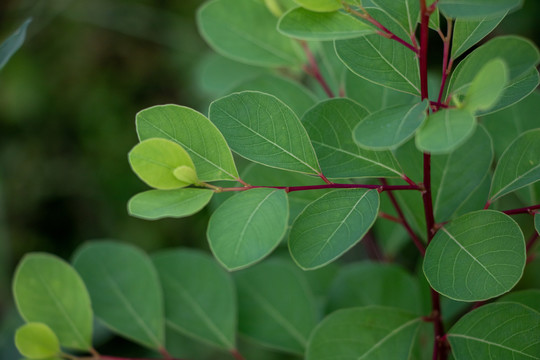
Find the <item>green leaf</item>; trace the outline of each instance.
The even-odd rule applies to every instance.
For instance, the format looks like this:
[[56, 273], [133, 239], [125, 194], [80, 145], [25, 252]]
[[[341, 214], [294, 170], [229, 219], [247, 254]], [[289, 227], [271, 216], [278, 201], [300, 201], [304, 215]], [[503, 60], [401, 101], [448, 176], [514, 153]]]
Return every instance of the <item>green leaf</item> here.
[[402, 26], [408, 34], [414, 34], [420, 14], [420, 2], [415, 0], [406, 0], [402, 1], [388, 0], [368, 0], [373, 4], [383, 11], [395, 22]]
[[31, 253], [24, 256], [19, 264], [14, 275], [13, 290], [15, 301], [19, 312], [26, 322], [40, 322], [46, 324], [58, 337], [60, 343], [63, 347], [81, 350], [91, 350], [92, 322], [92, 310], [89, 296], [84, 283], [79, 275], [68, 263], [53, 255], [40, 253]]
[[494, 173], [490, 195], [490, 200], [493, 201], [502, 196], [509, 193], [540, 180], [540, 129], [534, 129], [525, 132], [515, 139], [501, 156]]
[[194, 169], [194, 166], [189, 155], [181, 146], [174, 142], [163, 138], [152, 138], [143, 141], [136, 145], [129, 153], [129, 161], [132, 168], [139, 178], [152, 187], [165, 190], [185, 187], [194, 183], [188, 181], [189, 179], [176, 176], [176, 170], [181, 175], [186, 172], [182, 166]]
[[239, 331], [241, 335], [270, 347], [293, 353], [303, 354], [308, 339], [317, 322], [318, 313], [313, 296], [301, 271], [293, 265], [283, 260], [273, 259], [236, 273], [234, 277], [238, 291], [238, 305], [239, 315], [238, 319]]
[[236, 314], [236, 301], [232, 279], [210, 256], [198, 250], [178, 249], [161, 251], [151, 257], [160, 277], [164, 295], [166, 321], [168, 326], [175, 330], [218, 347], [231, 350], [235, 348]]
[[418, 63], [415, 53], [395, 41], [383, 37], [376, 34], [353, 39], [336, 41], [335, 43], [337, 54], [345, 64], [352, 72], [361, 77], [376, 84], [400, 91], [417, 95], [420, 93], [420, 79]]
[[341, 189], [327, 193], [306, 207], [293, 223], [289, 238], [289, 249], [294, 260], [302, 269], [309, 270], [321, 267], [333, 261], [342, 255], [361, 240], [376, 220], [379, 208], [379, 198], [377, 190], [353, 189]]
[[364, 307], [339, 310], [326, 317], [317, 327], [310, 338], [305, 360], [323, 360], [327, 359], [358, 360], [379, 359], [408, 360], [418, 328], [421, 323], [422, 319], [412, 314], [396, 309], [377, 306]]
[[[435, 11], [432, 13], [429, 19], [429, 27], [435, 30], [439, 30], [440, 28], [440, 13], [438, 7], [436, 7]], [[429, 6], [433, 4], [436, 0], [427, 0], [425, 5]], [[418, 18], [419, 22], [421, 21], [420, 17]]]
[[246, 91], [239, 93], [235, 93], [217, 100], [210, 105], [209, 113], [211, 121], [218, 127], [230, 144], [231, 149], [240, 155], [252, 161], [273, 167], [283, 169], [312, 174], [320, 173], [319, 165], [307, 134], [298, 118], [290, 108], [274, 96], [254, 91]]
[[494, 59], [483, 66], [474, 78], [469, 87], [464, 101], [463, 108], [473, 113], [479, 110], [484, 111], [488, 110], [494, 106], [499, 100], [504, 90], [508, 80], [508, 72], [505, 63], [499, 59]]
[[278, 30], [283, 34], [290, 37], [303, 40], [315, 40], [322, 41], [344, 39], [348, 39], [375, 33], [375, 29], [367, 24], [346, 13], [336, 11], [323, 13], [310, 11], [303, 8], [296, 8], [289, 11], [282, 16], [278, 24]]
[[262, 1], [244, 0], [214, 0], [202, 5], [197, 14], [197, 20], [200, 34], [214, 50], [222, 55], [238, 61], [253, 65], [273, 67], [296, 65], [302, 63], [302, 58], [300, 46], [290, 39], [278, 32], [276, 28], [278, 19], [269, 10]]
[[211, 190], [203, 189], [185, 188], [187, 189], [165, 190], [152, 190], [137, 194], [130, 199], [128, 205], [128, 213], [133, 216], [148, 220], [154, 220], [168, 217], [177, 218], [193, 215], [205, 207], [215, 193]]
[[329, 293], [329, 298], [327, 307], [330, 312], [343, 308], [347, 308], [359, 306], [377, 305], [398, 308], [416, 314], [420, 314], [420, 290], [418, 282], [402, 268], [393, 264], [389, 264], [364, 262], [343, 266], [334, 280]]
[[[490, 170], [493, 159], [493, 146], [489, 135], [483, 126], [478, 126], [473, 135], [462, 145], [450, 154], [432, 156], [431, 165], [433, 204], [433, 209], [436, 221], [440, 223], [450, 220], [475, 194], [477, 190], [484, 186], [485, 179]], [[487, 191], [481, 191], [486, 196], [478, 200], [472, 210], [481, 210], [487, 201]]]
[[211, 250], [218, 261], [229, 270], [237, 270], [253, 264], [261, 260], [272, 252], [279, 244], [287, 229], [289, 212], [286, 194], [284, 190], [261, 188], [242, 192], [228, 199], [212, 214], [208, 226], [207, 235]]
[[540, 342], [536, 339], [540, 339], [540, 313], [522, 305], [513, 303], [495, 303], [482, 306], [463, 316], [450, 330], [447, 336], [451, 346], [456, 360], [481, 359], [493, 360], [498, 359], [510, 359], [521, 360], [540, 359]]
[[33, 322], [24, 325], [18, 328], [15, 334], [15, 343], [17, 348], [22, 355], [30, 359], [43, 359], [55, 356], [60, 353], [60, 347], [58, 338], [55, 334], [46, 324]]
[[316, 98], [314, 94], [303, 86], [296, 82], [283, 77], [271, 74], [264, 74], [246, 81], [233, 88], [230, 92], [239, 92], [247, 90], [253, 90], [262, 92], [273, 95], [286, 104], [300, 117], [310, 108], [316, 103]]
[[506, 15], [506, 13], [495, 16], [485, 16], [479, 19], [458, 19], [455, 21], [453, 33], [451, 55], [452, 59], [456, 59], [494, 30]]
[[536, 213], [534, 218], [535, 228], [538, 234], [540, 234], [540, 213]]
[[504, 14], [510, 11], [521, 7], [523, 0], [439, 0], [438, 7], [445, 16], [455, 18], [479, 18]]
[[203, 115], [190, 108], [174, 105], [160, 105], [143, 110], [137, 114], [136, 120], [137, 130], [140, 140], [151, 138], [164, 138], [177, 142], [188, 152], [194, 164], [198, 176], [201, 181], [230, 180], [236, 180], [238, 175], [231, 152], [223, 136], [211, 122]]
[[423, 268], [428, 281], [436, 291], [452, 299], [462, 301], [480, 301], [495, 297], [509, 291], [518, 281], [522, 276], [526, 258], [524, 237], [517, 223], [508, 216], [500, 212], [489, 210], [483, 210], [469, 213], [458, 218], [443, 227], [437, 232], [426, 251]]
[[13, 55], [22, 45], [25, 39], [27, 29], [32, 20], [31, 18], [27, 18], [24, 22], [19, 28], [0, 44], [0, 70], [2, 69]]
[[[515, 36], [496, 37], [475, 50], [470, 54], [457, 66], [450, 79], [448, 88], [451, 95], [458, 99], [466, 94], [469, 87], [477, 74], [485, 64], [495, 58], [500, 58], [506, 64], [508, 72], [508, 83], [504, 92], [497, 104], [488, 111], [493, 112], [500, 110], [517, 102], [526, 96], [534, 90], [538, 84], [538, 73], [534, 67], [540, 62], [540, 53], [534, 44], [526, 39]], [[489, 113], [484, 111], [483, 114]]]
[[326, 12], [336, 11], [342, 7], [341, 0], [293, 0], [301, 6], [311, 11]]
[[425, 122], [416, 135], [416, 145], [418, 149], [424, 152], [428, 152], [434, 154], [439, 154], [450, 153], [466, 141], [473, 134], [476, 127], [476, 121], [473, 115], [467, 111], [459, 109], [444, 109], [430, 115]]
[[380, 152], [362, 149], [354, 142], [351, 134], [354, 128], [368, 113], [363, 107], [348, 99], [339, 98], [326, 100], [321, 102], [307, 112], [301, 120], [304, 125], [310, 137], [320, 162], [323, 172], [327, 177], [334, 178], [363, 177], [401, 177], [401, 170], [393, 155], [389, 151]]
[[429, 102], [425, 99], [424, 101], [413, 105], [404, 105], [391, 107], [368, 115], [354, 128], [353, 135], [355, 142], [362, 147], [373, 150], [382, 150], [393, 149], [404, 143], [412, 137], [425, 120]]
[[514, 302], [526, 306], [539, 313], [540, 313], [540, 289], [528, 289], [523, 291], [512, 292], [498, 299], [498, 302]]
[[156, 349], [164, 347], [164, 321], [162, 292], [157, 273], [148, 256], [137, 248], [131, 245], [110, 241], [100, 241], [85, 244], [77, 250], [73, 258], [73, 264], [84, 280], [88, 288], [96, 316], [108, 327], [116, 333], [145, 346]]

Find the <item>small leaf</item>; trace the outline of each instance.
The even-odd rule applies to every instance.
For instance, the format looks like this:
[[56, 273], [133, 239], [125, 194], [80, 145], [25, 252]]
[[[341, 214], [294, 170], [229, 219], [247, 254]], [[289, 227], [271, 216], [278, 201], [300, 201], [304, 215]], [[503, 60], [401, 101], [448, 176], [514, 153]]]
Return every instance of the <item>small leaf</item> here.
[[373, 151], [360, 148], [353, 140], [351, 133], [355, 127], [368, 113], [364, 108], [349, 99], [340, 98], [322, 101], [307, 112], [301, 120], [304, 125], [312, 141], [324, 174], [328, 177], [333, 178], [364, 177], [401, 177], [401, 168], [390, 151]]
[[91, 349], [92, 323], [92, 312], [89, 296], [84, 283], [79, 275], [70, 265], [56, 256], [40, 253], [30, 253], [25, 256], [17, 267], [14, 277], [13, 289], [15, 301], [19, 312], [25, 321], [45, 323], [57, 336], [63, 347], [81, 350], [87, 350]]
[[494, 16], [486, 16], [479, 19], [457, 19], [455, 23], [453, 32], [451, 58], [456, 59], [494, 30], [506, 15], [506, 13], [503, 14]]
[[376, 84], [400, 91], [416, 95], [420, 94], [420, 79], [418, 63], [415, 53], [397, 42], [383, 37], [377, 34], [364, 36], [359, 38], [346, 40], [340, 40], [335, 42], [336, 50], [339, 57], [352, 72], [361, 77]]
[[375, 33], [375, 29], [350, 15], [338, 11], [332, 12], [325, 12], [323, 13], [310, 11], [303, 8], [296, 8], [289, 11], [282, 16], [278, 24], [278, 30], [285, 35], [294, 38], [304, 40], [314, 40], [323, 41], [345, 39], [357, 37]]
[[271, 95], [252, 91], [246, 91], [239, 93], [235, 93], [214, 101], [210, 106], [209, 112], [211, 121], [219, 128], [229, 143], [232, 150], [249, 160], [273, 167], [283, 169], [312, 174], [320, 173], [318, 162], [306, 131], [293, 111], [277, 98]]
[[287, 229], [288, 219], [288, 206], [286, 194], [283, 190], [262, 188], [242, 192], [228, 199], [214, 212], [209, 221], [207, 235], [211, 250], [218, 261], [229, 270], [241, 269], [261, 260], [272, 252], [279, 244]]
[[423, 268], [428, 281], [436, 291], [452, 299], [460, 301], [480, 301], [495, 297], [509, 291], [518, 281], [522, 276], [526, 258], [524, 237], [517, 223], [508, 216], [500, 212], [489, 210], [483, 210], [469, 213], [454, 220], [440, 229], [431, 242], [426, 251]]
[[190, 158], [188, 153], [179, 145], [172, 141], [160, 138], [151, 138], [143, 141], [136, 145], [129, 153], [129, 162], [134, 172], [146, 183], [150, 186], [155, 188], [164, 190], [185, 187], [194, 183], [192, 182], [186, 182], [187, 179], [180, 179], [175, 175], [175, 171], [182, 172], [179, 167], [183, 166], [194, 169], [194, 165]]
[[137, 130], [140, 140], [145, 140], [151, 138], [164, 138], [175, 142], [182, 146], [189, 154], [194, 164], [199, 179], [203, 182], [221, 180], [236, 180], [238, 175], [231, 152], [221, 133], [205, 116], [189, 108], [176, 105], [164, 105], [148, 108], [138, 113], [136, 119]]
[[296, 65], [302, 63], [301, 49], [293, 40], [279, 33], [276, 28], [278, 19], [268, 9], [262, 1], [244, 0], [214, 0], [206, 3], [198, 10], [197, 21], [201, 35], [214, 50], [222, 55], [238, 61], [253, 65], [273, 67]]
[[302, 269], [309, 270], [321, 267], [338, 258], [361, 240], [376, 220], [379, 208], [379, 198], [377, 190], [353, 189], [341, 189], [327, 193], [306, 207], [293, 223], [289, 238], [289, 249], [294, 260]]
[[196, 250], [181, 249], [161, 251], [151, 257], [159, 275], [164, 292], [165, 312], [167, 325], [175, 330], [218, 347], [231, 350], [235, 348], [236, 306], [234, 287], [231, 277], [208, 255]]
[[33, 322], [24, 325], [18, 328], [15, 334], [15, 343], [17, 348], [22, 355], [30, 359], [43, 359], [55, 356], [60, 353], [60, 347], [58, 338], [55, 334], [46, 324]]
[[27, 18], [24, 22], [19, 28], [0, 44], [0, 70], [2, 69], [13, 55], [22, 45], [25, 39], [27, 29], [32, 20], [31, 18]]
[[512, 359], [521, 360], [540, 359], [540, 344], [538, 340], [540, 336], [540, 313], [522, 305], [514, 303], [495, 303], [482, 306], [466, 314], [451, 328], [447, 336], [451, 346], [456, 360], [482, 359], [492, 360], [499, 359]]
[[426, 117], [426, 111], [429, 105], [427, 100], [420, 103], [412, 105], [402, 105], [389, 108], [370, 114], [366, 117], [354, 128], [353, 135], [355, 142], [362, 147], [373, 150], [380, 150], [393, 149], [404, 143], [414, 135], [416, 131], [422, 124]]
[[238, 291], [238, 316], [239, 332], [244, 336], [270, 347], [293, 353], [303, 354], [309, 337], [317, 322], [318, 313], [313, 296], [305, 279], [302, 272], [295, 266], [283, 260], [273, 259], [236, 273], [234, 277]]
[[514, 140], [503, 154], [497, 165], [493, 178], [490, 194], [491, 201], [511, 192], [540, 180], [540, 128], [523, 132], [519, 137]]
[[424, 152], [428, 152], [434, 154], [440, 154], [449, 153], [461, 145], [473, 134], [476, 127], [476, 121], [473, 115], [467, 111], [458, 109], [443, 109], [429, 116], [425, 122], [423, 127], [417, 132], [416, 139], [416, 145], [418, 149]]
[[88, 287], [92, 300], [92, 305], [96, 315], [105, 325], [118, 334], [150, 348], [157, 349], [164, 346], [164, 320], [162, 298], [162, 292], [157, 273], [147, 255], [134, 246], [111, 241], [101, 241], [88, 243], [79, 248], [74, 255], [73, 262], [74, 266], [81, 275]]
[[307, 9], [312, 11], [325, 12], [329, 12], [339, 10], [342, 6], [340, 0], [293, 0], [301, 6]]
[[521, 7], [523, 0], [465, 0], [467, 1], [459, 0], [439, 0], [438, 7], [445, 16], [455, 18], [480, 18], [488, 16], [500, 15]]
[[499, 59], [494, 59], [483, 66], [474, 78], [469, 87], [464, 102], [464, 108], [473, 113], [479, 110], [484, 111], [488, 110], [498, 102], [504, 90], [508, 80], [507, 68], [504, 62]]
[[306, 360], [319, 360], [330, 359], [353, 360], [383, 359], [404, 360], [410, 359], [410, 350], [413, 344], [418, 328], [422, 321], [420, 317], [398, 309], [376, 306], [369, 306], [339, 310], [326, 317], [317, 327], [310, 338], [306, 355]]
[[540, 313], [540, 289], [526, 289], [528, 290], [523, 290], [515, 292], [512, 292], [498, 299], [498, 302], [514, 302], [526, 306], [539, 313]]
[[167, 217], [176, 218], [185, 217], [195, 214], [208, 204], [214, 193], [212, 190], [203, 189], [185, 188], [187, 189], [165, 190], [152, 190], [140, 193], [131, 198], [128, 204], [128, 211], [130, 215], [148, 220], [154, 220]]
[[181, 165], [173, 170], [173, 174], [175, 178], [182, 182], [190, 184], [197, 184], [199, 181], [197, 177], [196, 173], [193, 167], [188, 166], [184, 165]]

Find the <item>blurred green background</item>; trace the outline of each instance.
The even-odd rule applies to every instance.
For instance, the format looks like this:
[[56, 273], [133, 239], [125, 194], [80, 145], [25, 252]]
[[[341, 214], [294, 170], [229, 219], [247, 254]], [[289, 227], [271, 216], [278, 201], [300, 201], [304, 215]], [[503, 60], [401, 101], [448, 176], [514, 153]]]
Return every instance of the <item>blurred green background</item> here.
[[[9, 35], [29, 16], [33, 17], [25, 43], [0, 73], [0, 359], [16, 359], [12, 344], [13, 324], [19, 322], [14, 314], [10, 291], [12, 271], [22, 255], [31, 251], [47, 251], [68, 259], [76, 247], [86, 240], [101, 238], [111, 238], [129, 242], [148, 250], [181, 245], [206, 247], [205, 234], [207, 212], [186, 219], [150, 222], [128, 217], [125, 205], [131, 196], [147, 188], [131, 171], [127, 162], [127, 154], [137, 141], [134, 122], [136, 112], [153, 105], [171, 103], [186, 105], [205, 113], [209, 101], [216, 95], [203, 80], [205, 67], [215, 58], [208, 58], [209, 49], [198, 34], [194, 18], [201, 0], [0, 0], [0, 42]], [[540, 10], [540, 0], [527, 0], [524, 8], [508, 17], [493, 35], [513, 33], [528, 37], [539, 44], [540, 30], [537, 20]], [[224, 88], [233, 78], [215, 78]], [[249, 68], [251, 74], [260, 70]]]

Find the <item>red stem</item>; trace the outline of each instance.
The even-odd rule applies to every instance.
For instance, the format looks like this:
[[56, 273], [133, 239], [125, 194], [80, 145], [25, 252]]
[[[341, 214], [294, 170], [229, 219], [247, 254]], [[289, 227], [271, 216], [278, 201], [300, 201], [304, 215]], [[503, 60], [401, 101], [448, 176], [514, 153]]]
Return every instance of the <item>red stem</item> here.
[[239, 351], [235, 349], [234, 349], [230, 351], [231, 355], [237, 360], [245, 360], [245, 358], [241, 355]]
[[452, 36], [452, 20], [447, 18], [447, 33], [444, 39], [443, 61], [442, 74], [442, 79], [439, 93], [437, 103], [441, 104], [446, 82], [448, 76], [451, 70], [453, 63], [453, 59], [450, 59], [450, 44]]
[[529, 253], [535, 243], [538, 239], [539, 238], [539, 234], [535, 231], [531, 237], [529, 239], [526, 244], [526, 249], [527, 253]]
[[[383, 218], [396, 223], [403, 224], [402, 220], [399, 218], [383, 212], [381, 211], [379, 211], [379, 217]], [[392, 192], [388, 192], [389, 194]]]
[[339, 188], [357, 188], [376, 189], [380, 192], [392, 190], [421, 190], [420, 186], [414, 185], [382, 185], [360, 184], [346, 184], [333, 183], [329, 184], [319, 185], [295, 186], [247, 186], [241, 187], [219, 188], [215, 191], [218, 192], [244, 191], [256, 188], [264, 188], [283, 189], [287, 192], [302, 191], [311, 190]]
[[321, 86], [328, 96], [330, 98], [336, 97], [333, 92], [321, 73], [315, 58], [308, 45], [305, 41], [300, 41], [308, 60], [309, 65], [304, 68], [305, 72], [314, 77]]
[[540, 209], [540, 204], [522, 208], [507, 210], [506, 210], [502, 212], [508, 215], [516, 214], [531, 213], [533, 210]]

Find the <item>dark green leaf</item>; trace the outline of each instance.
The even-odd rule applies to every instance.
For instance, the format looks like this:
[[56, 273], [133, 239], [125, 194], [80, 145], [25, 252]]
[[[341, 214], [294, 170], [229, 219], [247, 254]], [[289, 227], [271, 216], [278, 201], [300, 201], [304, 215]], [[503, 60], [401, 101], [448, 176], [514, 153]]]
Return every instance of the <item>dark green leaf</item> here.
[[24, 325], [18, 328], [15, 334], [15, 343], [17, 348], [22, 355], [30, 359], [43, 359], [55, 356], [60, 353], [60, 347], [58, 338], [55, 334], [46, 324], [33, 322]]
[[460, 19], [456, 20], [453, 31], [452, 44], [451, 57], [455, 59], [465, 52], [490, 33], [502, 20], [505, 17], [506, 13], [495, 16], [486, 16], [479, 19]]
[[134, 246], [110, 241], [102, 241], [84, 244], [74, 255], [73, 264], [84, 280], [91, 296], [93, 308], [97, 317], [113, 331], [125, 337], [151, 348], [157, 349], [164, 346], [164, 321], [162, 292], [157, 273], [147, 255]]
[[540, 289], [527, 289], [529, 290], [524, 290], [510, 293], [498, 299], [498, 302], [515, 302], [528, 307], [539, 313], [540, 313]]
[[524, 0], [440, 0], [438, 6], [438, 7], [445, 16], [455, 18], [482, 18], [488, 16], [492, 16], [504, 14], [512, 10], [519, 8], [522, 4]]
[[27, 18], [24, 22], [19, 28], [0, 44], [0, 71], [13, 55], [22, 45], [25, 39], [27, 29], [32, 20], [31, 18]]

